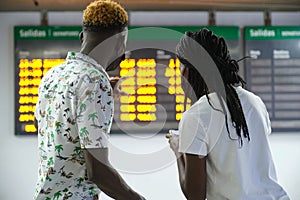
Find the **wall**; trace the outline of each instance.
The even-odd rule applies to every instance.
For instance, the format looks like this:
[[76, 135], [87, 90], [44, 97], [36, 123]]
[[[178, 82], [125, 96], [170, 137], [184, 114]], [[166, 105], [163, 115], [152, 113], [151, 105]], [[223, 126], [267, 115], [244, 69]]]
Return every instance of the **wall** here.
[[[0, 102], [0, 150], [0, 200], [14, 200], [18, 199], [27, 200], [31, 200], [37, 176], [38, 157], [37, 152], [37, 141], [36, 137], [18, 137], [14, 135], [14, 49], [13, 26], [18, 25], [38, 25], [40, 20], [40, 14], [36, 12], [28, 12], [24, 13], [16, 12], [0, 12], [0, 90], [1, 97]], [[286, 134], [282, 133], [270, 135], [270, 141], [275, 162], [278, 172], [279, 180], [294, 200], [300, 200], [300, 190], [296, 187], [300, 185], [300, 174], [297, 169], [300, 169], [300, 134]], [[184, 199], [180, 191], [177, 179], [176, 168], [174, 164], [170, 163], [162, 169], [153, 172], [138, 174], [133, 174], [122, 172], [123, 177], [135, 188], [151, 200], [168, 199], [173, 199], [177, 200]], [[130, 14], [130, 21], [132, 25], [201, 25], [206, 24], [208, 17], [207, 13], [203, 12], [170, 12], [166, 13], [158, 12], [135, 12]], [[146, 143], [137, 142], [126, 136], [112, 136], [112, 144], [116, 146], [122, 146], [123, 150], [130, 151], [151, 152], [161, 148], [165, 148], [167, 144], [163, 136], [158, 135], [150, 140]], [[217, 25], [236, 25], [240, 26], [251, 25], [263, 25], [262, 13], [258, 12], [216, 12]], [[49, 14], [49, 25], [79, 25], [81, 21], [81, 12], [53, 12]], [[300, 12], [288, 13], [276, 12], [278, 13], [272, 13], [273, 25], [300, 25]], [[111, 159], [113, 164], [117, 166], [121, 165], [117, 152], [112, 151]], [[101, 199], [110, 199], [104, 195], [102, 195]], [[134, 159], [130, 161], [134, 163]]]

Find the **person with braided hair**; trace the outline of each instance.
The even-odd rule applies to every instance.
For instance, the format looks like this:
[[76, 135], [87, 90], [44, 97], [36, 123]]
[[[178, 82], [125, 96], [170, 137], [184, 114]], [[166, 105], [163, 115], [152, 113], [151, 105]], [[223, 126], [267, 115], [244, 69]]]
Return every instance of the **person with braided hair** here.
[[187, 200], [226, 200], [289, 200], [288, 195], [278, 182], [267, 136], [271, 133], [271, 127], [267, 109], [260, 98], [244, 88], [245, 82], [238, 73], [239, 69], [238, 61], [231, 58], [224, 38], [217, 36], [210, 30], [204, 28], [194, 32], [186, 32], [177, 45], [176, 52], [181, 63], [182, 85], [186, 98], [190, 98], [192, 103], [191, 107], [185, 111], [180, 121], [178, 130], [179, 134], [172, 134], [172, 130], [165, 136], [169, 139], [170, 147], [178, 158], [177, 163], [181, 188]]
[[127, 37], [128, 16], [122, 5], [110, 0], [97, 0], [89, 4], [83, 12], [83, 30], [80, 35], [81, 47], [81, 52], [69, 52], [65, 62], [49, 70], [42, 80], [39, 87], [39, 96], [35, 114], [38, 130], [39, 152], [40, 158], [38, 180], [33, 200], [97, 200], [101, 191], [114, 199], [123, 200], [141, 200], [146, 199], [130, 187], [111, 164], [109, 160], [108, 149], [109, 137], [113, 116], [113, 89], [108, 76], [107, 71], [115, 69], [124, 57]]

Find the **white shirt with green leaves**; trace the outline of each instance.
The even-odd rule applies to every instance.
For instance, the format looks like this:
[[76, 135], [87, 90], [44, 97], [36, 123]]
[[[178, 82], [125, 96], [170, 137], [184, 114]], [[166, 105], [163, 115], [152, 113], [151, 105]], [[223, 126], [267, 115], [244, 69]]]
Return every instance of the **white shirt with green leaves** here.
[[108, 136], [111, 127], [113, 114], [113, 103], [112, 90], [108, 76], [102, 67], [94, 60], [88, 56], [80, 53], [70, 52], [69, 51], [66, 62], [49, 70], [42, 80], [39, 87], [39, 97], [35, 112], [35, 116], [38, 122], [39, 165], [38, 174], [38, 179], [34, 199], [45, 200], [70, 200], [97, 199], [100, 192], [99, 188], [93, 183], [87, 180], [87, 174], [83, 151], [88, 148], [107, 148], [108, 142]]

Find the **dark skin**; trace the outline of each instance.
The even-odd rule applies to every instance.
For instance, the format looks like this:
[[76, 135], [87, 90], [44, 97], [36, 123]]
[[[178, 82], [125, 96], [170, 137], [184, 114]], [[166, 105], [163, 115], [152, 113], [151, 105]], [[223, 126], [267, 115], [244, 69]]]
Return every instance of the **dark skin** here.
[[[127, 27], [126, 27], [121, 30], [109, 30], [101, 32], [94, 32], [84, 31], [80, 33], [80, 36], [81, 48], [80, 52], [86, 55], [88, 55], [98, 62], [107, 71], [111, 71], [117, 68], [122, 60], [124, 59], [124, 51], [122, 55], [113, 55], [113, 51], [105, 57], [101, 56], [101, 54], [98, 55], [90, 54], [97, 46], [98, 45], [105, 41], [109, 41], [109, 37], [117, 40], [119, 41], [116, 43], [111, 42], [110, 45], [114, 45], [110, 47], [112, 48], [107, 48], [108, 50], [104, 52], [109, 52], [109, 49], [113, 49], [120, 48], [120, 46], [124, 42], [122, 37], [118, 37], [119, 34], [120, 36], [120, 32], [125, 32], [127, 31]], [[116, 57], [111, 63], [109, 62], [108, 61], [110, 57]], [[107, 46], [103, 46], [104, 49]]]
[[[206, 157], [191, 154], [187, 154], [179, 153], [178, 150], [179, 136], [169, 133], [166, 136], [169, 140], [170, 147], [174, 152], [177, 159], [177, 164], [179, 176], [179, 180], [182, 191], [188, 200], [206, 200]], [[181, 72], [183, 78], [188, 79], [188, 68], [184, 67]], [[184, 133], [187, 134], [189, 133]]]

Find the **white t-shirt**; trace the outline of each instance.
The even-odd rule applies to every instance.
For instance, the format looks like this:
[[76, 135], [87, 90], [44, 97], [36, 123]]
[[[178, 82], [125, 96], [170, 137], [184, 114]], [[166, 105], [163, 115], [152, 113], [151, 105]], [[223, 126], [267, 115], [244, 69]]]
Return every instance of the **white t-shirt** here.
[[196, 155], [207, 156], [207, 200], [214, 200], [288, 200], [289, 198], [284, 190], [277, 182], [277, 178], [268, 140], [267, 135], [271, 133], [271, 127], [269, 117], [265, 105], [259, 97], [241, 87], [237, 87], [236, 90], [242, 105], [250, 136], [250, 141], [243, 137], [243, 146], [240, 145], [235, 129], [232, 125], [230, 115], [225, 102], [223, 101], [225, 105], [228, 118], [228, 122], [230, 137], [226, 128], [225, 120], [225, 116], [222, 112], [215, 110], [216, 109], [222, 110], [220, 103], [215, 93], [209, 94], [210, 101], [214, 109], [209, 104], [206, 96], [201, 97], [191, 108], [184, 113], [179, 125], [179, 132], [180, 136], [179, 143], [179, 152], [192, 154]]

